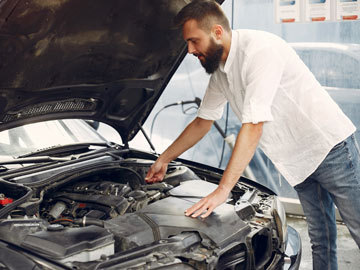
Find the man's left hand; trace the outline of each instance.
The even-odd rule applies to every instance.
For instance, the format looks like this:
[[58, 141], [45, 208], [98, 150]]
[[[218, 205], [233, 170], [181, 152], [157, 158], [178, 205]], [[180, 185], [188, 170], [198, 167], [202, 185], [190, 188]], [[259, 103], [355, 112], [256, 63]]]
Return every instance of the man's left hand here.
[[209, 216], [214, 209], [221, 204], [225, 202], [228, 197], [229, 193], [230, 192], [224, 189], [219, 186], [219, 187], [207, 196], [201, 199], [201, 200], [185, 211], [185, 216], [190, 216], [194, 218], [198, 217], [202, 213], [201, 218], [205, 218]]

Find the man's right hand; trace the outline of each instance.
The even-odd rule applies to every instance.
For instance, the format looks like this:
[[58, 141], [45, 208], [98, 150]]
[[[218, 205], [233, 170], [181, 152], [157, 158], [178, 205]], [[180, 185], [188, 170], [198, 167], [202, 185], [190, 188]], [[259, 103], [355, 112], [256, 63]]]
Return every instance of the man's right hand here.
[[168, 163], [175, 159], [196, 143], [210, 130], [214, 120], [207, 120], [197, 117], [185, 128], [185, 129], [180, 135], [158, 158], [155, 162], [150, 168], [145, 178], [146, 183], [151, 183], [158, 182], [162, 181], [167, 171]]
[[145, 180], [147, 183], [151, 183], [158, 182], [162, 181], [166, 173], [168, 167], [168, 163], [165, 163], [161, 161], [158, 159], [150, 168], [145, 178]]

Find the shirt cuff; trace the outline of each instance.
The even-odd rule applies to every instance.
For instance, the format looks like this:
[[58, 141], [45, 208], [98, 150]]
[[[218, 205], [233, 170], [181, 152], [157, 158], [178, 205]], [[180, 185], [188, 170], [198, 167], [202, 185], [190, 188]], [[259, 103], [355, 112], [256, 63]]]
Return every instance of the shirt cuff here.
[[273, 116], [271, 112], [271, 107], [269, 106], [252, 105], [248, 107], [248, 110], [244, 111], [244, 112], [242, 116], [242, 123], [251, 123], [256, 124], [260, 122], [274, 121]]
[[208, 120], [217, 120], [221, 119], [223, 112], [224, 108], [223, 107], [215, 109], [207, 109], [203, 108], [200, 107], [199, 111], [198, 109], [198, 113], [197, 116], [203, 119]]

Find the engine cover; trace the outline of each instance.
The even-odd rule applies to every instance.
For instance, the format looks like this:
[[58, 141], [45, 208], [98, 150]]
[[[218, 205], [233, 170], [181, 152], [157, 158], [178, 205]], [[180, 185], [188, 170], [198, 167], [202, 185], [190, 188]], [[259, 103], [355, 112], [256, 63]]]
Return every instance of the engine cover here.
[[245, 237], [251, 230], [250, 226], [238, 217], [233, 205], [228, 204], [224, 204], [216, 208], [210, 216], [205, 219], [186, 217], [184, 211], [210, 192], [217, 187], [216, 185], [203, 181], [195, 180], [185, 182], [178, 187], [171, 190], [171, 196], [156, 202], [145, 207], [136, 213], [126, 214], [105, 222], [105, 226], [120, 238], [121, 245], [117, 248], [125, 249], [150, 243], [154, 241], [167, 238], [181, 233], [187, 231], [196, 231], [213, 241], [217, 246], [224, 247], [236, 239], [245, 240]]

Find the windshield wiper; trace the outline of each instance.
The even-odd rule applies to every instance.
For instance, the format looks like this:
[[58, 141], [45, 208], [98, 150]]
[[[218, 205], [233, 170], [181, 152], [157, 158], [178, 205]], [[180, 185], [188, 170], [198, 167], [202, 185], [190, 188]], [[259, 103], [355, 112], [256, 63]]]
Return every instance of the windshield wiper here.
[[52, 161], [69, 161], [77, 158], [73, 157], [75, 156], [64, 157], [64, 158], [45, 156], [39, 156], [37, 157], [30, 157], [20, 158], [5, 160], [0, 160], [0, 165], [20, 164], [31, 163], [54, 162]]
[[112, 146], [112, 144], [108, 142], [104, 142], [94, 143], [90, 142], [88, 143], [77, 143], [65, 145], [57, 145], [50, 147], [42, 149], [37, 150], [17, 157], [19, 158], [23, 158], [35, 156], [54, 155], [78, 150], [87, 149], [91, 146], [95, 146], [110, 147]]

